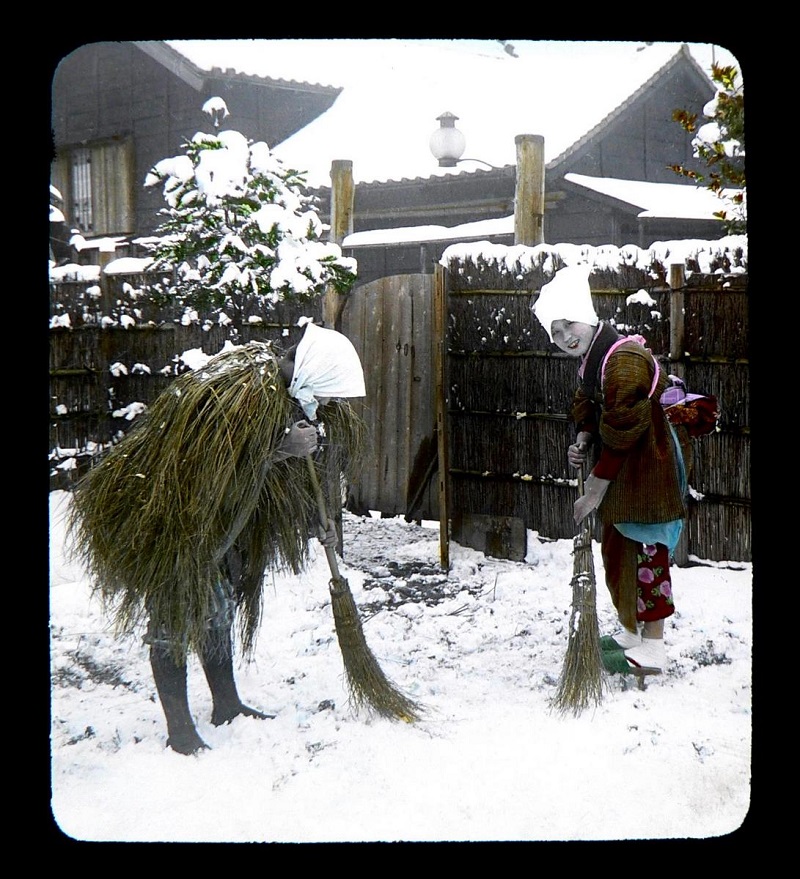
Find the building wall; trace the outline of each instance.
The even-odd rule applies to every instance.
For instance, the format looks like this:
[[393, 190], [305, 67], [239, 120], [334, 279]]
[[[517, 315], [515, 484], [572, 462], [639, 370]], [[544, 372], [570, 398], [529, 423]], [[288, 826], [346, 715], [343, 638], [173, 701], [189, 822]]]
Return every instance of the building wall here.
[[673, 111], [681, 109], [700, 114], [711, 94], [698, 89], [696, 82], [687, 71], [676, 70], [660, 82], [654, 84], [628, 107], [623, 114], [598, 137], [588, 139], [586, 145], [575, 150], [552, 170], [559, 176], [571, 172], [592, 176], [611, 177], [661, 183], [680, 183], [681, 179], [670, 168], [674, 163], [696, 168], [698, 162], [692, 157], [691, 138], [672, 117]]
[[132, 137], [134, 145], [133, 185], [136, 191], [135, 208], [135, 233], [149, 234], [157, 221], [157, 212], [163, 205], [160, 192], [143, 188], [146, 174], [159, 159], [175, 154], [201, 104], [200, 95], [130, 43], [94, 43], [82, 46], [61, 61], [54, 77], [52, 92], [53, 131], [57, 153], [62, 149], [113, 137]]

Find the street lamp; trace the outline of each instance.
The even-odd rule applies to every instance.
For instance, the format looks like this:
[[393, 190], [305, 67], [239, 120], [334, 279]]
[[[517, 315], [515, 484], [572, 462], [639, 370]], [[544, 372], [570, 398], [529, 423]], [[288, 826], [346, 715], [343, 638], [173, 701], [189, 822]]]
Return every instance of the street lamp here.
[[[517, 159], [515, 169], [516, 178], [514, 220], [515, 245], [534, 246], [543, 243], [543, 229], [545, 190], [544, 140], [541, 135], [521, 134], [515, 137]], [[465, 136], [455, 126], [456, 116], [448, 111], [437, 117], [440, 125], [430, 137], [429, 146], [440, 167], [455, 167], [459, 162], [476, 161], [493, 170], [504, 170], [479, 159], [462, 158], [466, 145]]]
[[441, 126], [433, 132], [429, 141], [430, 150], [437, 160], [440, 167], [455, 167], [463, 154], [466, 146], [465, 136], [454, 124], [459, 117], [450, 112], [445, 112], [436, 118]]
[[440, 167], [454, 167], [461, 162], [477, 162], [484, 165], [493, 170], [499, 170], [499, 168], [482, 159], [470, 158], [462, 158], [466, 145], [465, 135], [454, 124], [459, 117], [448, 111], [437, 117], [440, 127], [433, 132], [429, 141], [430, 150], [437, 160]]

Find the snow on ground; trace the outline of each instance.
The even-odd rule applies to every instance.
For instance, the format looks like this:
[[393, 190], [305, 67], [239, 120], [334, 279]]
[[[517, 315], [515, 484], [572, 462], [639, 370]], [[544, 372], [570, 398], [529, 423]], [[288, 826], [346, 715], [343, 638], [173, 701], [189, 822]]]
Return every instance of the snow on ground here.
[[[63, 517], [71, 495], [50, 493], [51, 763], [52, 813], [63, 835], [80, 841], [195, 842], [531, 841], [736, 838], [750, 806], [751, 730], [752, 565], [741, 563], [704, 563], [678, 569], [674, 578], [677, 612], [667, 623], [668, 672], [640, 689], [628, 678], [610, 677], [601, 705], [576, 717], [555, 712], [551, 704], [563, 662], [571, 604], [572, 540], [547, 541], [530, 531], [525, 563], [495, 559], [452, 543], [450, 572], [439, 570], [439, 527], [345, 514], [343, 573], [363, 614], [366, 640], [388, 677], [427, 709], [415, 725], [355, 715], [349, 710], [327, 588], [330, 572], [321, 549], [303, 576], [268, 575], [263, 623], [253, 659], [236, 671], [244, 702], [276, 715], [271, 721], [240, 717], [222, 728], [210, 725], [211, 701], [197, 660], [189, 660], [190, 700], [200, 734], [211, 749], [189, 758], [165, 748], [166, 727], [141, 637], [115, 639], [82, 570], [65, 557]], [[601, 632], [616, 628], [595, 545]]]

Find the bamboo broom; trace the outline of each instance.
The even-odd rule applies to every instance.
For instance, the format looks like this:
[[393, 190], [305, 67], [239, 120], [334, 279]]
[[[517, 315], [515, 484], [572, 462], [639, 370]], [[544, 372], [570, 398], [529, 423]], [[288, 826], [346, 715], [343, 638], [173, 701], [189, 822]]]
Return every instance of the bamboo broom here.
[[[605, 685], [605, 674], [600, 643], [596, 601], [596, 585], [592, 545], [592, 527], [593, 515], [589, 515], [582, 521], [580, 529], [573, 542], [572, 608], [566, 654], [553, 705], [562, 714], [570, 712], [577, 716], [585, 709], [601, 702]], [[583, 469], [578, 474], [579, 495], [583, 497], [584, 489]]]
[[[367, 705], [382, 716], [411, 723], [419, 719], [421, 708], [397, 689], [386, 677], [366, 642], [357, 608], [347, 580], [340, 574], [334, 547], [324, 546], [331, 573], [330, 590], [332, 608], [337, 636], [343, 659], [350, 697], [356, 708]], [[311, 455], [305, 455], [310, 479], [316, 498], [320, 523], [323, 530], [327, 532], [329, 520], [322, 490]]]

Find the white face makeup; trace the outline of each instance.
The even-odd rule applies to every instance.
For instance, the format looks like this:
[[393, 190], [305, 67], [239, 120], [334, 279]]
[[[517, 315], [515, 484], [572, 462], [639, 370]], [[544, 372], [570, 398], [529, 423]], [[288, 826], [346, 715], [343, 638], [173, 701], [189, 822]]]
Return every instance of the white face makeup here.
[[576, 322], [560, 319], [551, 322], [551, 332], [553, 341], [560, 350], [573, 357], [583, 357], [588, 351], [595, 334], [596, 327], [582, 322]]

